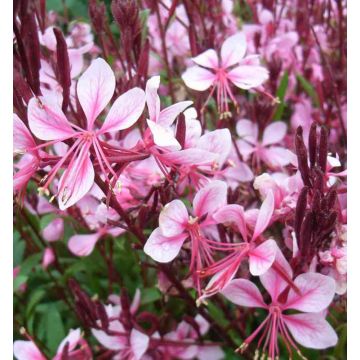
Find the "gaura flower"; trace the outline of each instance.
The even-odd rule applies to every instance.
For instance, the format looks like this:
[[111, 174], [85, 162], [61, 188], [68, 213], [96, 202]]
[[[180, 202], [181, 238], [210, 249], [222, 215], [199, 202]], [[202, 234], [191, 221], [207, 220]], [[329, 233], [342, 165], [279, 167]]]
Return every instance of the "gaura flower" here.
[[57, 195], [60, 209], [63, 210], [73, 205], [89, 191], [94, 182], [94, 170], [90, 155], [91, 148], [95, 151], [96, 157], [103, 173], [106, 177], [110, 174], [116, 178], [116, 175], [104, 152], [101, 137], [105, 133], [127, 129], [135, 123], [143, 111], [145, 103], [145, 92], [139, 88], [134, 88], [121, 95], [113, 104], [106, 117], [100, 129], [95, 129], [95, 122], [97, 118], [112, 98], [115, 88], [115, 77], [109, 65], [102, 58], [96, 59], [79, 79], [77, 85], [77, 95], [81, 106], [85, 114], [87, 122], [87, 128], [83, 129], [74, 124], [69, 122], [58, 104], [53, 98], [41, 96], [30, 100], [28, 107], [28, 118], [30, 129], [39, 139], [48, 141], [37, 148], [43, 147], [67, 140], [73, 140], [72, 144], [64, 155], [51, 170], [45, 179], [42, 190], [46, 190], [58, 171], [66, 164], [66, 168], [59, 181]]
[[[294, 283], [300, 292], [288, 288], [288, 283], [272, 268], [260, 277], [261, 282], [271, 297], [271, 304], [266, 304], [257, 286], [247, 279], [235, 279], [221, 292], [227, 299], [238, 305], [248, 307], [258, 307], [268, 310], [268, 315], [258, 327], [243, 343], [238, 350], [242, 351], [262, 332], [257, 344], [257, 348], [268, 354], [268, 359], [277, 359], [280, 354], [278, 343], [278, 335], [280, 334], [290, 355], [293, 347], [303, 358], [295, 341], [305, 347], [317, 349], [323, 349], [333, 346], [338, 342], [336, 333], [329, 323], [325, 320], [324, 311], [332, 301], [335, 291], [335, 283], [333, 279], [321, 274], [312, 272], [301, 274], [295, 278]], [[290, 276], [293, 276], [292, 270], [279, 249], [277, 256], [277, 260]], [[287, 314], [287, 310], [296, 310], [302, 313]]]
[[245, 57], [247, 45], [244, 33], [237, 33], [224, 41], [220, 51], [220, 58], [214, 49], [210, 49], [191, 59], [198, 65], [188, 68], [182, 76], [185, 83], [189, 88], [199, 91], [204, 91], [212, 87], [209, 97], [210, 98], [215, 90], [217, 90], [217, 102], [221, 116], [226, 116], [229, 111], [228, 102], [228, 96], [235, 105], [237, 102], [230, 86], [230, 82], [239, 88], [246, 90], [258, 87], [268, 79], [268, 71], [263, 67], [259, 65], [258, 55], [254, 55]]

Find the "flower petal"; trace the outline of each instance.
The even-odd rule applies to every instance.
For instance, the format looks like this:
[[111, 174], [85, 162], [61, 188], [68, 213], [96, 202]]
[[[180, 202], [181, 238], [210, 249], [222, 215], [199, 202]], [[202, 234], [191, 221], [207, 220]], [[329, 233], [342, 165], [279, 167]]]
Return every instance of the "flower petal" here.
[[175, 120], [178, 115], [182, 112], [188, 107], [194, 103], [191, 101], [183, 101], [172, 105], [166, 108], [161, 111], [157, 122], [159, 125], [166, 126], [171, 126]]
[[63, 236], [64, 230], [64, 222], [62, 218], [56, 218], [50, 222], [42, 231], [42, 235], [45, 240], [49, 242], [57, 241], [58, 240]]
[[149, 345], [150, 338], [146, 335], [135, 329], [132, 329], [130, 335], [130, 344], [134, 357], [135, 360], [140, 360], [147, 350]]
[[305, 312], [319, 312], [327, 308], [331, 302], [335, 294], [335, 282], [331, 277], [318, 273], [311, 273], [300, 274], [294, 281], [295, 284], [300, 291], [301, 295], [297, 294], [293, 289], [290, 289], [286, 305], [286, 309], [294, 309]]
[[188, 212], [186, 207], [181, 200], [174, 200], [167, 204], [166, 204], [160, 213], [159, 218], [159, 226], [163, 235], [169, 237], [175, 236], [181, 234], [185, 230], [188, 219]]
[[221, 55], [222, 67], [229, 67], [236, 64], [240, 62], [240, 61], [244, 56], [246, 51], [247, 45], [246, 38], [244, 33], [236, 33], [225, 40], [222, 46], [221, 51]]
[[18, 340], [14, 342], [13, 350], [14, 352], [14, 357], [18, 360], [46, 360], [46, 358], [42, 355], [40, 351], [35, 344], [31, 341]]
[[263, 155], [263, 160], [268, 164], [274, 167], [280, 167], [288, 165], [291, 161], [292, 160], [292, 156], [291, 152], [286, 149], [282, 147], [276, 146], [272, 146], [272, 147], [265, 149]]
[[204, 91], [208, 89], [213, 84], [216, 79], [216, 75], [211, 72], [198, 66], [194, 66], [189, 68], [183, 73], [182, 78], [186, 85], [188, 87], [194, 90], [200, 91]]
[[246, 119], [242, 119], [237, 122], [236, 127], [236, 131], [239, 137], [243, 140], [252, 144], [256, 144], [257, 143], [258, 135], [258, 127], [256, 123], [251, 122], [251, 121]]
[[57, 350], [57, 354], [60, 355], [62, 352], [67, 342], [68, 344], [69, 342], [69, 351], [73, 351], [81, 339], [81, 333], [80, 329], [70, 329], [69, 333], [62, 341], [59, 346]]
[[156, 261], [160, 262], [165, 263], [172, 261], [178, 254], [185, 240], [188, 236], [186, 233], [178, 235], [174, 237], [166, 237], [162, 235], [160, 228], [156, 228], [151, 234], [146, 243], [144, 247], [144, 252]]
[[249, 263], [250, 273], [255, 276], [263, 275], [272, 265], [275, 259], [277, 248], [277, 243], [273, 240], [267, 240], [253, 250], [249, 251]]
[[81, 151], [78, 157], [76, 158], [72, 167], [66, 169], [60, 179], [58, 187], [59, 188], [58, 201], [60, 210], [64, 210], [73, 205], [84, 196], [88, 193], [94, 183], [94, 169], [92, 164], [88, 153], [82, 155], [82, 152], [88, 151], [85, 146]]
[[287, 128], [285, 123], [280, 121], [277, 121], [270, 124], [270, 125], [265, 128], [263, 136], [262, 145], [265, 146], [277, 143], [279, 142], [285, 137]]
[[221, 292], [227, 299], [237, 305], [248, 307], [259, 307], [266, 308], [266, 304], [265, 304], [262, 296], [257, 286], [250, 281], [245, 279], [233, 279], [229, 284], [229, 285], [224, 288]]
[[217, 154], [211, 153], [207, 151], [195, 148], [190, 148], [188, 149], [171, 152], [161, 155], [162, 160], [167, 164], [171, 165], [172, 164], [183, 165], [187, 166], [188, 165], [207, 165], [212, 163], [217, 160], [218, 156]]
[[147, 123], [153, 136], [154, 142], [157, 146], [169, 148], [172, 150], [180, 150], [181, 146], [175, 137], [173, 132], [171, 128], [167, 127], [164, 127], [150, 120], [147, 120]]
[[209, 49], [195, 57], [191, 59], [197, 64], [208, 68], [213, 69], [217, 68], [219, 65], [218, 55], [214, 49]]
[[146, 86], [145, 92], [146, 96], [146, 101], [149, 115], [149, 119], [152, 121], [157, 122], [160, 112], [160, 99], [157, 92], [160, 84], [160, 76], [153, 76], [147, 81]]
[[87, 256], [91, 254], [94, 249], [95, 246], [100, 237], [100, 233], [93, 233], [95, 234], [81, 235], [75, 235], [70, 238], [68, 243], [68, 247], [71, 252], [75, 255], [80, 256]]
[[14, 153], [22, 153], [36, 146], [35, 142], [29, 130], [28, 129], [18, 116], [18, 115], [14, 113], [13, 116], [13, 149]]
[[316, 349], [323, 349], [337, 345], [338, 338], [336, 333], [329, 323], [325, 320], [323, 316], [319, 314], [312, 314], [307, 314], [283, 315], [284, 321], [287, 327], [296, 341], [300, 344], [305, 347]]
[[115, 87], [115, 77], [112, 70], [105, 60], [100, 58], [93, 60], [89, 67], [82, 75], [79, 79], [77, 85], [77, 93], [79, 101], [87, 119], [87, 129], [92, 130], [94, 122], [98, 115], [100, 114], [111, 99], [114, 93]]
[[269, 75], [268, 70], [261, 66], [247, 65], [241, 65], [231, 70], [227, 75], [228, 79], [236, 86], [242, 89], [246, 90], [257, 87], [264, 83], [268, 79]]
[[212, 215], [215, 211], [227, 204], [227, 186], [225, 182], [218, 180], [214, 180], [216, 181], [212, 181], [198, 191], [194, 198], [193, 203], [194, 214], [198, 217], [200, 217], [206, 214]]
[[144, 109], [145, 105], [145, 94], [143, 90], [139, 88], [135, 87], [118, 97], [111, 107], [107, 116], [100, 130], [101, 133], [123, 130], [128, 128], [132, 126], [138, 119], [142, 113]]
[[40, 96], [39, 99], [35, 98], [30, 99], [27, 112], [29, 125], [31, 132], [38, 138], [42, 140], [53, 140], [69, 138], [73, 136], [76, 133], [71, 126], [61, 109], [59, 104], [51, 97], [44, 97]]
[[252, 239], [255, 240], [267, 227], [268, 226], [274, 211], [274, 196], [272, 191], [269, 191], [266, 197], [261, 206], [258, 214]]

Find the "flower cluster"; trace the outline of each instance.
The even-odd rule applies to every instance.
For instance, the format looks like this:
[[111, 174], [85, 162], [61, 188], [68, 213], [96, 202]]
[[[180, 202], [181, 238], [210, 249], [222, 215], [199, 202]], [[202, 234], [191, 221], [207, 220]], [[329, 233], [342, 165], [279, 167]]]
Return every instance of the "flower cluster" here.
[[14, 2], [14, 191], [15, 203], [14, 262], [16, 338], [25, 337], [14, 342], [14, 355], [17, 360], [68, 359], [195, 359], [218, 360], [228, 358], [234, 350], [246, 358], [277, 359], [291, 357], [294, 352], [302, 358], [318, 358], [321, 349], [330, 357], [336, 345], [338, 354], [344, 351], [337, 332], [345, 322], [347, 209], [346, 202], [346, 1], [277, 1], [185, 0], [180, 1], [88, 0], [83, 14], [77, 6], [48, 11], [45, 1]]

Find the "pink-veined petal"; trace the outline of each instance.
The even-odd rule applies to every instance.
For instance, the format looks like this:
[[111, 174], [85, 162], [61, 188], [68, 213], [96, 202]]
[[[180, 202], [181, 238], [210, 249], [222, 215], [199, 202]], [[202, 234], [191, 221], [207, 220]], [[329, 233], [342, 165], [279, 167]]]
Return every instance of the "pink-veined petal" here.
[[57, 241], [58, 240], [63, 236], [64, 230], [64, 222], [62, 218], [56, 218], [50, 222], [42, 231], [42, 235], [45, 240], [49, 242]]
[[[271, 296], [273, 302], [277, 301], [278, 297], [285, 289], [289, 284], [282, 275], [278, 271], [274, 269], [274, 264], [269, 270], [262, 275], [260, 275], [260, 280], [262, 284], [267, 291]], [[278, 247], [277, 250], [274, 263], [276, 263], [276, 266], [280, 268], [281, 273], [285, 276], [291, 281], [293, 276], [293, 273], [291, 267], [284, 256]]]
[[75, 49], [68, 49], [68, 53], [71, 69], [70, 77], [73, 79], [79, 75], [82, 71], [84, 67], [84, 61], [83, 54], [87, 53], [88, 52], [92, 49], [94, 45], [93, 42], [91, 42], [79, 48]]
[[233, 224], [238, 230], [242, 234], [243, 240], [247, 240], [247, 230], [244, 212], [243, 206], [235, 204], [230, 204], [224, 206], [217, 210], [213, 216], [213, 218], [217, 223], [221, 223], [226, 225], [229, 224]]
[[242, 119], [237, 122], [236, 127], [236, 131], [239, 137], [243, 140], [252, 144], [256, 144], [258, 139], [258, 127], [256, 123], [251, 122], [251, 121], [246, 119]]
[[178, 115], [191, 105], [194, 103], [191, 101], [183, 101], [172, 105], [166, 108], [161, 111], [157, 122], [159, 125], [166, 126], [171, 126], [175, 120]]
[[94, 122], [98, 115], [100, 114], [111, 99], [114, 93], [115, 87], [115, 77], [112, 70], [105, 60], [98, 58], [92, 61], [89, 67], [82, 75], [79, 79], [77, 85], [77, 93], [79, 101], [87, 119], [87, 129], [92, 130]]
[[186, 207], [181, 200], [174, 200], [167, 204], [166, 204], [160, 213], [159, 218], [159, 226], [163, 235], [169, 237], [175, 236], [181, 234], [186, 229], [186, 225], [188, 221], [188, 212]]
[[274, 211], [274, 196], [272, 191], [269, 191], [260, 208], [257, 218], [252, 238], [254, 240], [261, 234], [262, 234], [269, 224], [270, 221]]
[[144, 252], [156, 261], [160, 262], [165, 263], [172, 261], [178, 254], [185, 240], [189, 234], [185, 233], [172, 237], [166, 237], [162, 235], [160, 228], [156, 228], [151, 234], [146, 243], [144, 247]]
[[232, 144], [230, 131], [227, 129], [218, 129], [207, 133], [200, 137], [199, 142], [198, 140], [197, 147], [199, 148], [219, 155], [218, 160], [218, 164], [220, 169], [230, 153]]
[[212, 86], [216, 79], [216, 75], [209, 71], [198, 66], [194, 66], [189, 68], [182, 74], [182, 78], [186, 85], [188, 87], [194, 90], [201, 91], [205, 91], [211, 86]]
[[216, 69], [219, 65], [218, 55], [214, 49], [209, 49], [195, 57], [191, 59], [198, 65], [213, 69]]
[[222, 67], [226, 68], [239, 63], [244, 56], [246, 51], [247, 46], [246, 39], [244, 33], [236, 33], [225, 40], [221, 48], [221, 55]]
[[248, 280], [244, 279], [233, 279], [221, 292], [227, 299], [237, 305], [248, 307], [260, 307], [265, 308], [267, 307], [259, 290], [255, 284]]
[[163, 153], [161, 157], [166, 164], [189, 165], [204, 165], [211, 164], [218, 159], [218, 155], [207, 151], [195, 148], [183, 149], [185, 150], [171, 152], [164, 154]]
[[157, 92], [160, 84], [160, 76], [153, 76], [148, 81], [147, 80], [145, 94], [146, 92], [146, 101], [149, 115], [149, 119], [152, 121], [157, 122], [158, 119], [160, 114], [160, 99]]
[[111, 107], [107, 116], [101, 128], [100, 132], [102, 133], [122, 130], [131, 127], [138, 119], [142, 113], [144, 109], [145, 105], [145, 94], [143, 90], [136, 87], [129, 90], [125, 93], [118, 97]]
[[324, 319], [323, 315], [312, 313], [305, 314], [283, 315], [284, 322], [294, 338], [298, 343], [305, 347], [316, 349], [324, 349], [330, 347], [335, 346], [338, 340], [337, 334], [328, 322]]
[[294, 309], [305, 312], [319, 312], [327, 308], [331, 302], [335, 294], [335, 282], [331, 277], [318, 273], [309, 272], [309, 273], [300, 274], [294, 281], [295, 284], [300, 291], [301, 295], [298, 294], [291, 288], [285, 305], [287, 309]]
[[135, 329], [132, 329], [130, 335], [130, 344], [134, 357], [135, 360], [140, 360], [147, 350], [149, 345], [150, 338], [146, 335]]
[[262, 145], [265, 146], [277, 143], [279, 142], [285, 137], [287, 128], [285, 123], [280, 121], [277, 121], [270, 124], [270, 125], [265, 128], [263, 136]]
[[18, 116], [18, 115], [14, 113], [13, 116], [13, 149], [14, 153], [23, 153], [32, 148], [36, 146], [35, 142], [29, 130], [28, 129]]
[[270, 148], [266, 148], [263, 153], [262, 155], [264, 162], [265, 162], [270, 165], [276, 167], [280, 167], [288, 165], [291, 161], [292, 159], [291, 152], [286, 149], [282, 147], [276, 146], [271, 146]]
[[40, 351], [35, 344], [31, 341], [30, 341], [19, 340], [15, 341], [13, 346], [14, 354], [15, 358], [18, 360], [46, 360], [46, 358], [42, 355]]
[[194, 198], [193, 203], [193, 207], [194, 213], [198, 218], [206, 214], [212, 215], [215, 211], [227, 204], [227, 186], [225, 182], [218, 180], [214, 180], [216, 181], [212, 181], [198, 191]]
[[[84, 154], [84, 155], [80, 152], [73, 165], [71, 168], [67, 168], [63, 174], [60, 179], [58, 189], [59, 187], [58, 201], [60, 210], [64, 210], [73, 205], [84, 196], [88, 193], [94, 183], [94, 169], [92, 163], [91, 163], [89, 154]], [[82, 151], [86, 151], [85, 146]]]
[[59, 346], [57, 350], [57, 355], [62, 354], [62, 352], [67, 342], [68, 344], [69, 342], [69, 351], [70, 351], [74, 350], [81, 339], [81, 333], [80, 329], [70, 329], [69, 333], [62, 341]]
[[249, 252], [249, 267], [251, 275], [258, 276], [264, 274], [272, 265], [275, 259], [277, 248], [277, 243], [273, 240], [267, 240], [254, 249]]
[[225, 358], [225, 355], [223, 351], [220, 346], [203, 345], [198, 347], [197, 355], [196, 355], [199, 360], [220, 360]]
[[105, 348], [116, 351], [117, 350], [122, 350], [125, 346], [126, 341], [126, 337], [124, 336], [111, 336], [107, 334], [103, 331], [95, 329], [91, 329], [91, 331], [93, 335], [99, 343], [105, 347]]
[[161, 147], [168, 147], [173, 150], [180, 150], [181, 146], [175, 137], [172, 129], [168, 127], [164, 127], [150, 120], [147, 120], [147, 123], [153, 136], [154, 142], [157, 145]]
[[257, 87], [264, 83], [268, 79], [269, 75], [268, 70], [261, 66], [247, 65], [241, 65], [233, 69], [229, 72], [227, 74], [228, 79], [236, 86], [242, 89], [246, 90]]
[[36, 137], [42, 140], [54, 140], [68, 138], [72, 137], [76, 133], [71, 126], [61, 109], [59, 104], [51, 97], [44, 97], [40, 96], [39, 99], [35, 98], [30, 99], [27, 112], [29, 125], [31, 131]]
[[70, 238], [68, 243], [68, 247], [71, 252], [75, 255], [80, 256], [87, 256], [91, 254], [94, 249], [95, 246], [100, 237], [100, 233], [93, 233], [95, 234], [83, 235], [75, 235]]

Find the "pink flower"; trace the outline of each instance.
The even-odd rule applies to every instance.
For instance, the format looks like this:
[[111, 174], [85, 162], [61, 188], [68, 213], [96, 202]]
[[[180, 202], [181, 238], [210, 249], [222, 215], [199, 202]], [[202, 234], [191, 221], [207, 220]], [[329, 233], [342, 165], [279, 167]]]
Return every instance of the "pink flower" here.
[[[288, 284], [278, 272], [272, 268], [260, 277], [261, 282], [271, 297], [271, 301], [269, 305], [265, 303], [259, 290], [251, 281], [243, 279], [234, 279], [221, 293], [230, 301], [238, 305], [248, 307], [258, 307], [268, 310], [268, 315], [253, 333], [246, 339], [239, 349], [243, 351], [261, 331], [263, 332], [258, 341], [258, 350], [262, 345], [262, 352], [267, 352], [269, 357], [273, 360], [279, 357], [278, 334], [282, 337], [290, 356], [293, 348], [300, 353], [295, 341], [305, 347], [317, 349], [324, 349], [336, 345], [338, 339], [335, 331], [325, 319], [323, 312], [329, 305], [334, 297], [335, 289], [335, 284], [332, 278], [321, 274], [312, 272], [301, 274], [295, 278], [294, 283], [299, 290], [299, 294], [292, 289], [287, 292]], [[292, 277], [292, 269], [279, 250], [277, 260], [288, 275]], [[285, 314], [289, 309], [303, 312], [294, 314]]]
[[177, 256], [181, 249], [185, 240], [191, 238], [191, 257], [190, 270], [196, 279], [198, 291], [200, 286], [196, 271], [200, 270], [204, 264], [208, 264], [212, 262], [212, 247], [218, 243], [205, 238], [202, 230], [210, 225], [215, 223], [212, 216], [215, 212], [226, 204], [227, 200], [227, 187], [225, 183], [217, 180], [210, 183], [198, 191], [193, 200], [193, 215], [189, 216], [187, 208], [181, 200], [173, 200], [164, 207], [159, 216], [159, 227], [154, 230], [148, 239], [144, 247], [144, 252], [156, 261], [164, 263], [172, 261]]
[[50, 222], [42, 231], [42, 235], [45, 240], [49, 242], [53, 242], [58, 240], [63, 236], [64, 230], [64, 222], [62, 218], [56, 218]]
[[273, 122], [264, 129], [262, 140], [258, 140], [259, 133], [258, 135], [259, 129], [257, 124], [245, 119], [237, 121], [236, 130], [239, 137], [238, 143], [239, 149], [245, 160], [249, 159], [250, 156], [253, 155], [253, 160], [257, 164], [259, 164], [260, 160], [272, 167], [279, 167], [284, 166], [290, 163], [290, 156], [287, 149], [275, 145], [283, 140], [286, 134], [286, 124], [280, 121]]
[[236, 100], [230, 86], [230, 82], [240, 88], [246, 90], [257, 87], [264, 83], [268, 78], [268, 71], [259, 65], [259, 61], [257, 56], [252, 56], [244, 57], [246, 52], [246, 39], [244, 33], [238, 33], [226, 39], [222, 46], [219, 57], [214, 49], [209, 49], [192, 59], [197, 65], [187, 69], [182, 78], [187, 86], [192, 89], [199, 91], [204, 91], [213, 86], [209, 98], [213, 93], [216, 88], [217, 92], [217, 103], [221, 114], [229, 113], [228, 100], [228, 96], [236, 104]]
[[234, 277], [239, 267], [246, 257], [249, 259], [249, 268], [251, 274], [257, 276], [265, 273], [271, 266], [274, 262], [278, 247], [275, 241], [270, 239], [265, 241], [258, 245], [256, 243], [261, 234], [263, 233], [269, 224], [274, 210], [274, 197], [271, 190], [266, 197], [261, 207], [256, 216], [255, 225], [251, 232], [248, 231], [248, 221], [245, 216], [242, 206], [238, 205], [226, 205], [219, 209], [213, 216], [217, 223], [229, 224], [233, 223], [237, 230], [242, 236], [244, 242], [238, 243], [231, 243], [223, 244], [223, 249], [220, 242], [217, 249], [230, 253], [229, 255], [205, 268], [200, 273], [202, 277], [213, 276], [198, 301], [199, 304], [206, 298], [211, 296], [225, 288]]
[[[63, 339], [58, 348], [56, 354], [51, 360], [61, 360], [65, 357], [70, 359], [74, 359], [91, 360], [92, 356], [89, 348], [87, 342], [83, 339], [79, 328], [75, 330], [70, 330], [70, 331], [67, 337]], [[18, 340], [14, 342], [14, 355], [17, 360], [47, 360], [47, 359], [38, 348], [33, 341]]]
[[114, 103], [108, 113], [103, 124], [99, 130], [95, 129], [95, 121], [111, 99], [115, 89], [115, 77], [110, 67], [102, 58], [93, 61], [91, 65], [79, 79], [77, 85], [77, 93], [79, 101], [87, 120], [87, 128], [83, 129], [68, 121], [57, 102], [53, 98], [47, 97], [31, 98], [28, 107], [28, 118], [30, 129], [39, 139], [49, 141], [41, 145], [42, 147], [66, 140], [72, 139], [73, 143], [64, 155], [51, 170], [42, 189], [46, 190], [60, 168], [68, 162], [65, 170], [59, 181], [57, 195], [60, 209], [63, 210], [73, 205], [89, 191], [94, 182], [94, 170], [90, 155], [90, 149], [92, 149], [106, 178], [110, 175], [116, 178], [116, 174], [112, 168], [101, 144], [101, 138], [103, 134], [126, 129], [133, 125], [142, 113], [145, 103], [145, 95], [143, 90], [139, 88], [134, 88], [121, 95]]
[[48, 248], [45, 248], [42, 260], [42, 266], [44, 270], [46, 270], [48, 266], [52, 264], [54, 262], [55, 258], [54, 252], [52, 248], [50, 247], [46, 247]]

